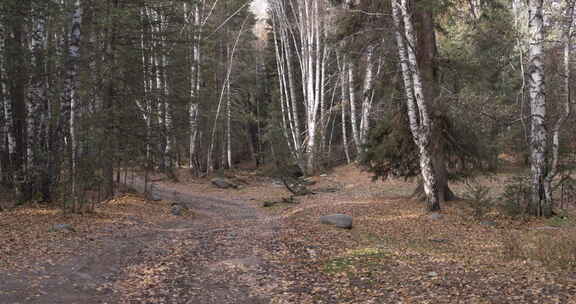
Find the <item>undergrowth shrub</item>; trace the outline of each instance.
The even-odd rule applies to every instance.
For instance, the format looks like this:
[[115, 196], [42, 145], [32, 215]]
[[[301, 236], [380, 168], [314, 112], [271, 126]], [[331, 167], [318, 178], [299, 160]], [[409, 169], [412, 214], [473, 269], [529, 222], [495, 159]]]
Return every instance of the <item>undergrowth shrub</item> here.
[[564, 175], [558, 185], [560, 189], [560, 208], [564, 208], [572, 205], [576, 206], [576, 180], [569, 175]]
[[493, 209], [494, 205], [494, 200], [489, 194], [490, 190], [488, 187], [481, 185], [477, 183], [466, 182], [466, 192], [464, 196], [468, 203], [468, 205], [472, 210], [474, 218], [479, 219], [483, 218]]
[[502, 254], [504, 259], [507, 260], [525, 259], [526, 255], [525, 256], [524, 248], [522, 242], [523, 242], [519, 236], [519, 234], [510, 232], [506, 232], [502, 238]]
[[564, 269], [567, 270], [576, 269], [576, 236], [573, 234], [567, 233], [565, 234], [552, 235], [546, 234], [541, 234], [535, 237], [534, 243], [535, 245], [530, 252], [530, 258], [540, 261], [544, 265], [550, 268]]
[[530, 260], [539, 262], [544, 266], [550, 269], [571, 271], [576, 269], [576, 235], [568, 231], [560, 233], [545, 233], [540, 231], [521, 236], [519, 233], [508, 233], [503, 235], [502, 242], [502, 250], [503, 258], [507, 260]]
[[515, 218], [517, 218], [525, 216], [528, 204], [530, 200], [531, 191], [530, 178], [526, 175], [519, 175], [511, 178], [506, 181], [506, 185], [504, 191], [500, 197], [501, 204], [500, 207], [503, 213], [508, 216]]

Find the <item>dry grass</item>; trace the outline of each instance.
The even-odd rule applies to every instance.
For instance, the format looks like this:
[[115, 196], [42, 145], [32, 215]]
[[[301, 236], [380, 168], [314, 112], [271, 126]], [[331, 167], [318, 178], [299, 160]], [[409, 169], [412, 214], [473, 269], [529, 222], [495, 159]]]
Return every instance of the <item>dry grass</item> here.
[[[497, 207], [486, 215], [493, 223], [487, 226], [474, 217], [473, 211], [465, 201], [450, 202], [443, 206], [442, 219], [432, 220], [421, 203], [405, 198], [413, 189], [414, 182], [399, 180], [372, 182], [370, 176], [351, 165], [336, 169], [326, 177], [317, 177], [319, 185], [329, 182], [343, 186], [339, 193], [308, 196], [296, 207], [281, 212], [287, 219], [290, 229], [284, 232], [282, 238], [290, 255], [299, 257], [303, 264], [300, 275], [304, 277], [317, 270], [325, 275], [328, 282], [322, 297], [333, 297], [348, 303], [371, 303], [381, 298], [389, 302], [425, 303], [503, 303], [515, 298], [514, 303], [574, 303], [571, 294], [576, 283], [576, 277], [566, 270], [574, 269], [576, 250], [576, 235], [568, 223], [561, 227], [549, 228], [556, 220], [534, 219], [527, 221], [512, 220], [499, 214]], [[322, 225], [318, 220], [319, 216], [332, 213], [345, 213], [354, 217], [354, 228], [348, 231]], [[502, 192], [507, 175], [479, 179], [477, 183], [490, 189], [490, 195], [495, 197]], [[531, 291], [549, 288], [557, 291], [553, 294], [542, 294], [535, 298]], [[296, 249], [312, 245], [314, 249], [314, 264], [310, 264], [311, 254], [305, 250]], [[461, 195], [465, 189], [465, 185], [457, 184], [452, 187]], [[410, 290], [398, 289], [399, 285], [412, 286]], [[434, 288], [426, 287], [429, 281]], [[279, 260], [288, 259], [283, 255]], [[461, 294], [464, 289], [468, 295]]]

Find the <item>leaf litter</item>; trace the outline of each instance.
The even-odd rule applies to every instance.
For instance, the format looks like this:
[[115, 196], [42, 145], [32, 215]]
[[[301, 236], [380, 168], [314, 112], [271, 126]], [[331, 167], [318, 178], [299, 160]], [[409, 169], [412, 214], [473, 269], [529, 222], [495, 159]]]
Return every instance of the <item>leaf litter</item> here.
[[[543, 220], [520, 222], [493, 215], [495, 226], [486, 226], [473, 219], [461, 201], [447, 203], [442, 211], [443, 217], [437, 220], [432, 219], [424, 212], [422, 204], [405, 198], [413, 187], [413, 183], [399, 180], [371, 183], [369, 175], [351, 166], [344, 166], [324, 176], [314, 177], [315, 187], [337, 187], [339, 191], [301, 197], [298, 205], [282, 205], [271, 208], [262, 208], [260, 202], [268, 200], [277, 200], [290, 195], [285, 189], [272, 186], [269, 180], [248, 176], [243, 179], [250, 181], [238, 190], [213, 189], [208, 179], [189, 180], [179, 184], [163, 181], [157, 182], [162, 188], [183, 193], [201, 193], [205, 196], [243, 204], [258, 211], [255, 216], [279, 223], [274, 229], [264, 228], [253, 219], [212, 218], [193, 215], [176, 223], [170, 213], [170, 202], [148, 203], [133, 195], [122, 196], [99, 207], [96, 213], [87, 215], [72, 215], [45, 208], [22, 208], [0, 214], [0, 269], [5, 272], [29, 271], [46, 264], [58, 264], [70, 257], [87, 254], [99, 245], [106, 246], [104, 239], [120, 234], [129, 236], [139, 230], [152, 234], [169, 229], [182, 232], [146, 239], [149, 243], [140, 248], [137, 255], [127, 257], [121, 272], [111, 283], [98, 288], [109, 288], [111, 303], [188, 303], [192, 298], [201, 303], [576, 303], [576, 270], [552, 268], [526, 254], [529, 246], [525, 244], [516, 256], [511, 256], [509, 238], [527, 240], [545, 234], [552, 238], [561, 233], [574, 233], [573, 226], [541, 231], [535, 228], [546, 226]], [[354, 229], [344, 230], [320, 224], [319, 216], [342, 212], [354, 217]], [[60, 223], [70, 224], [76, 231], [48, 232], [50, 227]], [[193, 221], [194, 225], [180, 226], [184, 221]], [[493, 181], [485, 181], [489, 185], [499, 185]]]

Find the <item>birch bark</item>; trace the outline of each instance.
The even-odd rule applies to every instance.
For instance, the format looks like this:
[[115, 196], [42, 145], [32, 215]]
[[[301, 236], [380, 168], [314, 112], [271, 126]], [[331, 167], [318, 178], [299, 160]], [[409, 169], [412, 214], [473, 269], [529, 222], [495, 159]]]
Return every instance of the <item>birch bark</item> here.
[[28, 142], [27, 146], [28, 150], [27, 155], [27, 168], [33, 168], [36, 164], [37, 160], [35, 154], [39, 149], [40, 140], [39, 135], [43, 114], [40, 108], [47, 103], [47, 84], [45, 74], [44, 54], [46, 47], [46, 21], [45, 12], [35, 5], [32, 9], [33, 17], [32, 21], [33, 25], [33, 29], [30, 41], [30, 47], [32, 55], [32, 66], [34, 74], [31, 79], [28, 102], [28, 115], [27, 128]]
[[[544, 193], [547, 207], [553, 208], [553, 181], [558, 172], [559, 149], [560, 143], [560, 132], [563, 125], [570, 115], [572, 111], [571, 106], [572, 102], [571, 87], [572, 76], [571, 73], [572, 41], [575, 4], [575, 0], [566, 0], [565, 3], [563, 29], [562, 33], [563, 51], [563, 56], [564, 98], [563, 108], [559, 118], [554, 125], [552, 131], [552, 139], [550, 155], [551, 158], [548, 172], [545, 178], [544, 187]], [[543, 214], [548, 216], [549, 214]]]
[[71, 187], [73, 201], [76, 203], [77, 197], [77, 150], [78, 149], [77, 140], [76, 123], [78, 100], [77, 87], [78, 89], [77, 79], [80, 54], [81, 26], [81, 20], [82, 10], [80, 0], [75, 0], [74, 5], [74, 9], [71, 18], [71, 28], [69, 45], [68, 50], [68, 62], [64, 92], [64, 98], [69, 106], [69, 130], [71, 155], [70, 159], [71, 167]]
[[415, 142], [418, 147], [420, 158], [420, 168], [423, 181], [424, 191], [426, 195], [428, 211], [440, 210], [436, 177], [434, 173], [430, 148], [430, 144], [432, 133], [432, 127], [431, 122], [424, 97], [422, 84], [415, 51], [417, 44], [407, 0], [393, 0], [392, 5], [393, 15], [396, 31], [395, 35], [398, 46], [400, 62], [402, 71], [408, 108], [408, 113], [410, 124], [410, 128]]
[[[190, 99], [188, 107], [189, 114], [188, 118], [189, 122], [189, 141], [188, 162], [191, 169], [195, 166], [196, 161], [199, 121], [199, 107], [198, 98], [200, 89], [201, 77], [200, 61], [201, 59], [201, 35], [202, 29], [201, 10], [204, 5], [204, 0], [202, 0], [193, 2], [191, 10], [188, 14], [188, 19], [192, 28], [190, 55]], [[185, 11], [188, 11], [185, 5]]]
[[[300, 65], [300, 78], [305, 118], [306, 130], [304, 164], [305, 173], [311, 173], [315, 170], [317, 149], [317, 133], [322, 129], [317, 126], [319, 120], [320, 106], [323, 102], [326, 71], [326, 58], [330, 52], [326, 42], [325, 29], [325, 17], [326, 3], [322, 1], [303, 0], [289, 1], [287, 7], [284, 1], [274, 0], [271, 4], [273, 16], [283, 23], [276, 23], [280, 39], [279, 43], [284, 51], [293, 48], [297, 51], [296, 56]], [[296, 112], [293, 119], [297, 119]]]
[[347, 63], [348, 87], [349, 91], [350, 113], [350, 118], [352, 129], [352, 135], [354, 142], [356, 150], [358, 157], [361, 153], [361, 143], [360, 136], [358, 128], [357, 105], [356, 100], [356, 90], [355, 86], [356, 82], [355, 74], [356, 69], [353, 61], [349, 60]]
[[544, 74], [543, 25], [543, 0], [529, 0], [529, 56], [528, 79], [530, 102], [530, 113], [531, 111], [530, 124], [531, 129], [530, 138], [531, 160], [532, 188], [532, 194], [528, 209], [528, 213], [539, 216], [545, 215], [547, 216], [551, 215], [551, 207], [546, 200], [544, 189], [544, 181], [546, 174], [546, 150], [548, 133], [545, 126], [546, 116], [546, 102], [545, 95]]
[[368, 46], [366, 53], [366, 68], [363, 88], [362, 93], [362, 108], [360, 126], [360, 135], [359, 133], [361, 147], [365, 147], [367, 141], [368, 133], [370, 126], [370, 118], [369, 116], [371, 111], [373, 94], [374, 78], [374, 64], [373, 60], [374, 48], [373, 46]]

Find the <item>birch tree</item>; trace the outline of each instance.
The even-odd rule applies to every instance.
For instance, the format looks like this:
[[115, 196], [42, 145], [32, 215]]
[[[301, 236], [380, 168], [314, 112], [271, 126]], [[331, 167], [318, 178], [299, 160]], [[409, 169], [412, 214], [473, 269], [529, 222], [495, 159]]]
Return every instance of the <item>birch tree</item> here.
[[532, 194], [531, 201], [529, 205], [529, 213], [536, 215], [551, 215], [551, 207], [546, 200], [543, 187], [546, 174], [546, 160], [547, 132], [545, 124], [546, 118], [546, 105], [544, 79], [544, 31], [543, 8], [543, 0], [529, 0], [529, 27], [528, 31], [529, 37], [529, 44], [528, 48], [529, 54], [528, 79], [530, 103], [530, 151], [532, 182]]
[[416, 51], [417, 43], [411, 15], [408, 6], [408, 0], [392, 0], [392, 10], [396, 32], [396, 39], [404, 84], [410, 127], [414, 140], [419, 149], [420, 168], [423, 181], [424, 191], [426, 195], [427, 207], [429, 211], [439, 210], [440, 206], [437, 183], [435, 175], [430, 147], [432, 138], [432, 124], [424, 95], [422, 80], [416, 57]]
[[186, 19], [191, 28], [190, 33], [191, 42], [189, 55], [190, 65], [190, 99], [188, 109], [189, 114], [188, 118], [189, 124], [189, 137], [188, 160], [189, 168], [193, 168], [196, 162], [197, 144], [199, 129], [199, 104], [198, 100], [200, 91], [201, 75], [201, 45], [202, 31], [204, 23], [201, 19], [201, 12], [205, 4], [204, 0], [194, 1], [189, 7], [185, 2], [184, 7], [186, 14]]
[[71, 173], [71, 187], [73, 201], [76, 202], [77, 188], [77, 154], [78, 150], [77, 125], [78, 96], [77, 89], [78, 86], [77, 81], [78, 69], [80, 54], [81, 26], [81, 17], [82, 13], [80, 0], [75, 0], [74, 5], [73, 12], [71, 16], [71, 26], [68, 50], [68, 60], [66, 72], [66, 78], [64, 90], [64, 97], [62, 103], [62, 113], [68, 121], [69, 130], [71, 155], [70, 157]]
[[[560, 132], [565, 122], [571, 114], [572, 110], [571, 78], [572, 43], [574, 16], [575, 6], [576, 4], [574, 0], [564, 0], [564, 13], [562, 25], [563, 61], [563, 79], [564, 99], [560, 116], [553, 126], [552, 131], [552, 136], [550, 156], [550, 167], [545, 178], [544, 187], [544, 192], [546, 201], [546, 205], [550, 207], [544, 208], [545, 211], [552, 206], [553, 202], [553, 187], [552, 183], [558, 172], [559, 153], [560, 141]], [[548, 217], [550, 214], [543, 213]]]
[[33, 1], [32, 6], [32, 28], [30, 40], [31, 62], [32, 73], [27, 106], [28, 115], [27, 128], [28, 141], [27, 162], [27, 168], [34, 170], [38, 163], [40, 144], [42, 141], [40, 137], [42, 126], [46, 126], [45, 119], [45, 113], [41, 110], [47, 102], [47, 91], [48, 87], [45, 64], [45, 56], [47, 44], [46, 29], [46, 11], [43, 6]]
[[362, 109], [360, 123], [360, 143], [363, 148], [366, 145], [368, 134], [370, 127], [370, 117], [369, 117], [371, 110], [373, 97], [374, 97], [373, 91], [374, 81], [374, 48], [371, 44], [366, 51], [366, 63], [364, 83], [362, 93]]
[[[300, 70], [298, 76], [301, 83], [301, 93], [303, 97], [304, 117], [306, 137], [304, 143], [305, 150], [304, 159], [299, 164], [307, 173], [311, 173], [316, 169], [317, 137], [319, 130], [319, 121], [320, 105], [324, 104], [326, 77], [326, 63], [331, 51], [326, 41], [325, 25], [326, 21], [326, 1], [299, 0], [291, 1], [271, 0], [272, 13], [278, 22], [274, 23], [274, 30], [277, 35], [279, 45], [277, 49], [277, 62], [284, 63], [290, 58], [286, 53], [291, 47], [295, 50]], [[296, 149], [300, 146], [296, 141]], [[292, 77], [289, 72], [287, 77]], [[297, 119], [296, 116], [290, 119]]]

